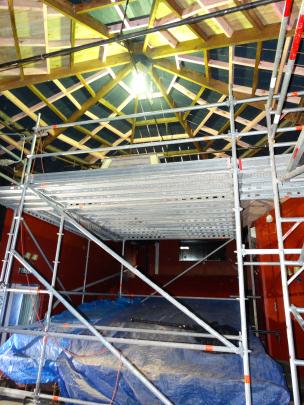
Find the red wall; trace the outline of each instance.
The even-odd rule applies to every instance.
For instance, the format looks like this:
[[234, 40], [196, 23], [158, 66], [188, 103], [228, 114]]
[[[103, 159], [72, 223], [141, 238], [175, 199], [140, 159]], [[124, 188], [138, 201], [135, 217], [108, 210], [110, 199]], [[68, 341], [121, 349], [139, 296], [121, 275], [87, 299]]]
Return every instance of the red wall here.
[[[260, 266], [259, 272], [259, 276], [262, 288], [263, 301], [265, 317], [266, 328], [270, 330], [278, 330], [281, 334], [279, 339], [271, 335], [267, 335], [267, 342], [270, 355], [281, 360], [288, 360], [288, 356], [286, 332], [281, 283], [280, 268], [277, 266]], [[275, 225], [274, 213], [272, 210], [269, 214], [274, 218], [271, 223], [266, 222], [266, 216], [261, 217], [256, 223], [257, 248], [277, 248], [277, 241]], [[282, 217], [299, 217], [304, 216], [304, 199], [290, 199], [282, 204]], [[289, 291], [290, 291], [291, 303], [297, 306], [304, 307], [304, 276], [301, 276], [291, 284]], [[302, 223], [285, 241], [285, 248], [301, 248], [304, 241], [304, 224]], [[293, 322], [295, 334], [297, 357], [304, 358], [303, 332], [300, 328], [297, 322]], [[261, 261], [279, 261], [278, 255], [265, 255], [258, 258]], [[283, 230], [284, 233], [294, 225], [291, 223], [283, 223]], [[294, 261], [298, 260], [298, 255], [287, 255], [285, 259]], [[296, 266], [288, 266], [289, 275], [293, 274], [297, 268]]]
[[[79, 287], [83, 284], [87, 243], [86, 239], [67, 231], [64, 231], [60, 260], [61, 264], [58, 269], [58, 275], [66, 290], [70, 290]], [[24, 215], [25, 220], [51, 263], [54, 260], [57, 240], [58, 227], [54, 226], [28, 215]], [[90, 271], [88, 272], [87, 283], [91, 282], [119, 271], [120, 267], [119, 263], [91, 242], [89, 266]], [[50, 283], [51, 279], [51, 272], [23, 225], [21, 228], [18, 239], [17, 250], [24, 255], [28, 252], [32, 255], [37, 253], [38, 259], [34, 262], [31, 258], [29, 261]], [[23, 284], [31, 283], [38, 284], [34, 276], [19, 273], [20, 264], [15, 260], [13, 264], [11, 282]], [[12, 210], [7, 210], [2, 237], [0, 243], [0, 257], [3, 258], [7, 242], [7, 234], [9, 231], [12, 219]], [[120, 250], [120, 244], [109, 243], [116, 251]], [[81, 302], [79, 298], [73, 297], [75, 303]], [[46, 302], [46, 297], [42, 296], [44, 299], [41, 301]], [[57, 282], [56, 288], [61, 289]]]
[[[226, 253], [226, 261], [208, 261], [197, 266], [186, 275], [182, 277], [165, 289], [173, 295], [184, 296], [227, 297], [238, 294], [237, 273], [235, 264], [234, 243], [231, 243], [224, 248]], [[165, 240], [160, 242], [159, 259], [159, 274], [156, 276], [154, 267], [155, 255], [155, 249], [154, 242], [146, 242], [132, 247], [132, 242], [126, 242], [126, 256], [133, 264], [137, 264], [139, 269], [143, 271], [160, 286], [164, 284], [174, 277], [182, 272], [195, 262], [183, 262], [179, 261], [179, 241], [173, 240]], [[123, 292], [133, 294], [147, 294], [153, 291], [150, 288], [138, 279], [128, 274], [123, 286]]]
[[[222, 262], [215, 262], [211, 261], [201, 264], [167, 288], [167, 291], [174, 295], [195, 296], [227, 297], [238, 294], [234, 251], [236, 246], [232, 243], [225, 247], [227, 260]], [[173, 277], [189, 267], [194, 262], [179, 262], [179, 241], [160, 241], [159, 275], [155, 274], [154, 264], [155, 256], [155, 247], [154, 242], [144, 241], [139, 243], [133, 242], [126, 242], [125, 251], [125, 258], [161, 286]], [[67, 290], [71, 290], [82, 285], [84, 275], [87, 240], [65, 230], [63, 240], [58, 275]], [[120, 271], [120, 264], [95, 244], [91, 242], [87, 284], [91, 282]], [[25, 214], [26, 221], [50, 261], [54, 260], [58, 228]], [[30, 260], [33, 266], [50, 282], [52, 274], [23, 226], [18, 241], [17, 250], [23, 254], [27, 252], [38, 255], [37, 261]], [[124, 275], [123, 293], [134, 294], [146, 294], [153, 291], [133, 274], [129, 273]], [[119, 276], [106, 282], [90, 288], [86, 291], [105, 293], [117, 293], [119, 289]], [[19, 274], [20, 264], [15, 260], [13, 267], [11, 282], [23, 284], [31, 283], [37, 284], [35, 278], [30, 275]], [[0, 242], [0, 258], [3, 258], [7, 242], [7, 238], [12, 218], [12, 211], [8, 210], [5, 220], [3, 233]], [[121, 243], [106, 243], [117, 252], [121, 253]], [[81, 299], [74, 296], [72, 301], [76, 304], [80, 303]], [[101, 296], [89, 296], [87, 300], [102, 298]], [[46, 296], [43, 296], [43, 309], [47, 301]], [[56, 288], [61, 289], [57, 284]]]

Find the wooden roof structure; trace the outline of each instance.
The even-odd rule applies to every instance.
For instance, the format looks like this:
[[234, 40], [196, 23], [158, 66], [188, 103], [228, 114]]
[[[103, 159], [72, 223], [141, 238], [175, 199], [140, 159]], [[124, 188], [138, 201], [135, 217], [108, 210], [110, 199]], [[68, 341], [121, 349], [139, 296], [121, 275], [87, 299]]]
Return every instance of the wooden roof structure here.
[[[154, 33], [127, 43], [115, 43], [53, 58], [42, 58], [38, 62], [0, 70], [0, 127], [1, 145], [15, 152], [19, 151], [28, 152], [28, 145], [21, 137], [29, 133], [40, 112], [42, 125], [128, 114], [225, 100], [228, 94], [228, 86], [232, 83], [235, 98], [242, 100], [254, 95], [267, 95], [284, 3], [280, 2], [258, 8]], [[93, 42], [99, 39], [110, 38], [118, 34], [155, 26], [239, 5], [245, 2], [238, 0], [134, 0], [90, 0], [84, 1], [54, 0], [0, 0], [0, 63]], [[65, 129], [53, 129], [38, 147], [46, 151], [65, 151], [75, 148], [89, 151], [86, 155], [66, 157], [66, 161], [84, 167], [89, 167], [106, 157], [108, 153], [90, 153], [89, 148], [194, 137], [201, 135], [217, 135], [229, 131], [229, 112], [224, 107], [205, 110], [157, 116], [153, 119], [133, 119]], [[211, 141], [153, 149], [167, 159], [207, 157], [229, 156], [230, 143], [223, 140]], [[237, 131], [266, 128], [264, 105], [259, 102], [239, 106], [235, 113]], [[244, 141], [239, 140], [240, 156], [251, 156], [266, 153], [263, 149], [266, 139], [262, 136]], [[288, 35], [279, 71], [278, 90], [282, 79], [299, 7], [300, 0], [295, 0], [288, 30]], [[290, 91], [304, 89], [304, 46], [302, 41]], [[138, 93], [134, 88], [137, 61], [146, 65], [145, 90]], [[286, 116], [286, 124], [297, 123], [300, 114]], [[303, 105], [301, 97], [294, 97], [288, 102]], [[6, 153], [0, 149], [0, 158]], [[138, 153], [147, 152], [141, 149]]]

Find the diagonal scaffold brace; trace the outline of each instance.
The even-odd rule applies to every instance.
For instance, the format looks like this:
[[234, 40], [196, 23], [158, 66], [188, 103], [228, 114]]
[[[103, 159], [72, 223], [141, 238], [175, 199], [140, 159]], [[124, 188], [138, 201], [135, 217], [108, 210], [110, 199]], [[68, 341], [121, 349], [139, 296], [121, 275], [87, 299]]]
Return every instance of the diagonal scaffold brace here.
[[[85, 318], [81, 314], [49, 283], [40, 275], [38, 271], [31, 266], [17, 251], [13, 251], [13, 255], [31, 274], [35, 276], [38, 281], [46, 288], [51, 292], [54, 297], [64, 305], [66, 309], [86, 327], [115, 357], [121, 361], [123, 365], [124, 365], [165, 405], [173, 405], [171, 401], [163, 394], [149, 381], [145, 375], [138, 370], [127, 358], [123, 356], [121, 352], [117, 349], [103, 337], [101, 333]], [[38, 392], [36, 396], [39, 396]]]
[[88, 239], [95, 243], [119, 262], [128, 270], [133, 273], [157, 292], [200, 326], [220, 341], [231, 350], [232, 353], [240, 354], [240, 349], [233, 344], [204, 321], [173, 297], [128, 262], [104, 243], [99, 238], [89, 231], [82, 225], [72, 217], [69, 213], [65, 211], [63, 207], [58, 205], [56, 201], [45, 195], [39, 190], [29, 185], [29, 189], [41, 199], [61, 215], [72, 225], [82, 233]]

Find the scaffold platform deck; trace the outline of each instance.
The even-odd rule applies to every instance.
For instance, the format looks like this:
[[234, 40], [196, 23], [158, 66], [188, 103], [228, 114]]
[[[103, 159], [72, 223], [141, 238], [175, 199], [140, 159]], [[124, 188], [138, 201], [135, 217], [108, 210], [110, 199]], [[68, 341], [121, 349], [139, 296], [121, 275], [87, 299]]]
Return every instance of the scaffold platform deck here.
[[[76, 216], [87, 228], [94, 231], [105, 239], [124, 240], [137, 239], [177, 239], [230, 238], [235, 236], [233, 188], [233, 181], [230, 159], [223, 158], [214, 160], [202, 160], [152, 165], [144, 165], [93, 170], [53, 173], [31, 175], [30, 186], [41, 191], [70, 213]], [[262, 200], [272, 199], [272, 183], [269, 157], [256, 157], [239, 160], [239, 184], [241, 201]], [[46, 221], [57, 224], [60, 220], [49, 205], [28, 189], [25, 204], [25, 211]], [[304, 174], [294, 179], [279, 185], [281, 197], [304, 197]], [[18, 208], [21, 192], [21, 187], [0, 187], [0, 203], [11, 208]], [[278, 175], [285, 173], [291, 155], [277, 155], [276, 160]]]

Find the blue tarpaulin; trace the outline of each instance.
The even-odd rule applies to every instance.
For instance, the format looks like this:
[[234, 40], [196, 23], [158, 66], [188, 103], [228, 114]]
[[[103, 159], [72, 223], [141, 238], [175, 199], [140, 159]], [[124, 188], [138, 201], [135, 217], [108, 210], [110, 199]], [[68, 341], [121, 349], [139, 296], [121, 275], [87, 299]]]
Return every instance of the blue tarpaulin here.
[[[144, 346], [115, 344], [123, 354], [145, 374], [174, 404], [188, 405], [241, 405], [245, 403], [242, 358], [238, 355], [227, 353], [207, 353], [202, 351]], [[104, 403], [109, 402], [119, 405], [155, 405], [161, 403], [143, 385], [137, 378], [121, 365], [119, 361], [98, 342], [49, 338], [46, 347], [46, 360], [42, 375], [42, 383], [57, 382], [62, 396]], [[78, 308], [94, 325], [111, 325], [155, 329], [155, 334], [144, 335], [137, 333], [107, 332], [107, 336], [194, 343], [200, 343], [198, 338], [156, 334], [158, 329], [172, 329], [173, 324], [196, 328], [192, 320], [162, 298], [153, 298], [142, 304], [136, 299], [101, 300], [83, 304]], [[259, 339], [250, 334], [250, 358], [253, 405], [284, 405], [289, 403], [289, 394], [281, 367], [266, 354]], [[0, 369], [10, 378], [20, 384], [35, 384], [42, 343], [42, 337], [13, 334], [0, 349]], [[204, 320], [240, 329], [239, 309], [238, 302], [234, 300], [191, 300], [182, 301]], [[79, 323], [66, 311], [52, 318], [52, 323]], [[86, 333], [83, 329], [67, 329], [69, 333]], [[41, 324], [34, 324], [30, 329], [41, 328]], [[63, 331], [54, 325], [50, 330], [55, 331]]]

